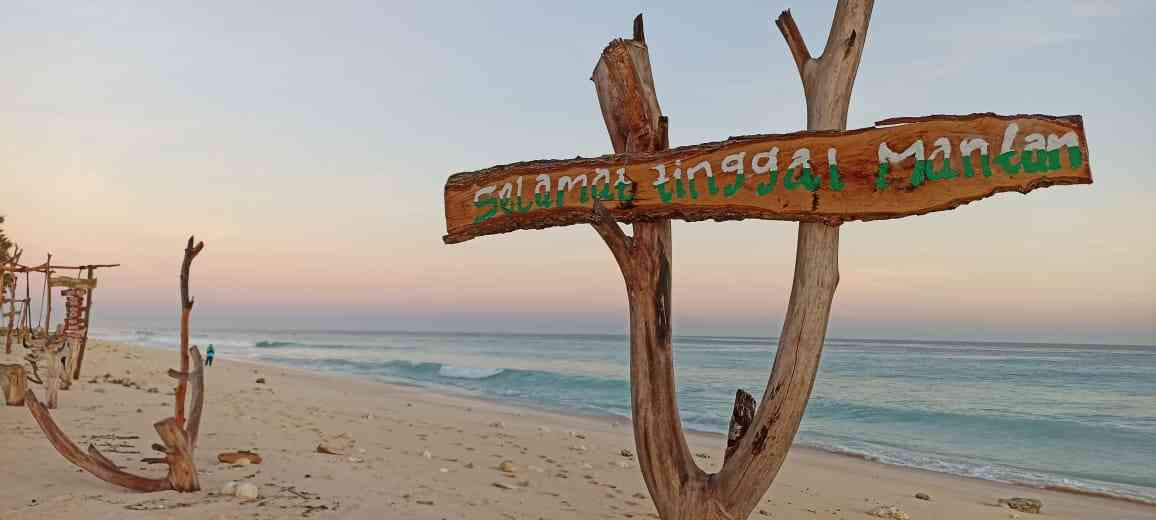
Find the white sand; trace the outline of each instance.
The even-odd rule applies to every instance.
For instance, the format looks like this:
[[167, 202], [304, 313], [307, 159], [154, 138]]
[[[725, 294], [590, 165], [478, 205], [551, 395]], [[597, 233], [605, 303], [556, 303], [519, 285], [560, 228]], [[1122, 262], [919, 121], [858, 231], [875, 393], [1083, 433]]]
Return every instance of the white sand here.
[[[398, 385], [392, 385], [217, 358], [217, 365], [207, 369], [207, 399], [197, 460], [203, 492], [184, 494], [169, 492], [142, 494], [123, 491], [77, 469], [54, 452], [25, 408], [0, 407], [0, 520], [163, 518], [191, 519], [260, 518], [487, 519], [656, 518], [636, 463], [619, 452], [634, 447], [628, 423], [568, 416]], [[915, 519], [1008, 519], [1014, 512], [994, 504], [1000, 497], [1027, 496], [1044, 500], [1044, 519], [1156, 519], [1156, 508], [1112, 499], [1025, 488], [895, 467], [806, 449], [794, 449], [754, 518], [871, 519], [865, 512], [879, 504], [897, 504]], [[95, 342], [89, 347], [83, 380], [62, 394], [55, 418], [72, 439], [85, 446], [93, 436], [129, 436], [93, 440], [111, 458], [137, 474], [162, 475], [164, 467], [139, 464], [157, 440], [151, 424], [172, 414], [171, 380], [163, 372], [176, 364], [176, 352]], [[693, 435], [690, 444], [708, 471], [718, 468], [724, 443], [720, 436]], [[257, 450], [265, 459], [262, 465], [232, 466], [216, 463], [216, 453], [241, 449]], [[230, 479], [258, 484], [263, 497], [249, 502], [217, 493]], [[140, 389], [89, 380], [107, 373], [139, 383]], [[340, 456], [316, 453], [319, 442], [343, 452]], [[506, 459], [518, 468], [512, 476], [496, 469]], [[931, 494], [932, 501], [914, 499], [916, 491]], [[16, 356], [0, 356], [0, 362], [15, 362]]]

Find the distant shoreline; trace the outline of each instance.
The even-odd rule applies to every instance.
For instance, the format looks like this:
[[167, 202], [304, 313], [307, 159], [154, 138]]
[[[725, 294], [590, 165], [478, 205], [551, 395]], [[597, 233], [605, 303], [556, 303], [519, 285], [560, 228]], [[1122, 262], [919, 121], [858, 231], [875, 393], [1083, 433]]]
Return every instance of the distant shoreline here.
[[[628, 333], [624, 331], [612, 333], [565, 332], [516, 332], [482, 331], [397, 330], [383, 329], [341, 329], [313, 328], [296, 329], [278, 328], [256, 328], [204, 327], [192, 332], [199, 334], [215, 332], [238, 333], [277, 333], [375, 335], [393, 334], [402, 335], [449, 335], [472, 336], [549, 337], [572, 337], [617, 338], [628, 340]], [[826, 341], [855, 341], [876, 343], [907, 342], [948, 345], [952, 344], [1038, 346], [1118, 347], [1156, 350], [1156, 344], [1073, 341], [1067, 342], [1036, 340], [986, 339], [980, 340], [956, 338], [927, 339], [923, 338], [845, 337], [828, 336]], [[757, 341], [777, 344], [778, 336], [726, 335], [722, 334], [674, 334], [673, 339], [689, 339], [716, 338]], [[166, 326], [142, 327], [127, 326], [121, 327], [110, 327], [124, 329], [177, 331], [176, 327]], [[109, 329], [98, 326], [92, 331], [99, 332]]]

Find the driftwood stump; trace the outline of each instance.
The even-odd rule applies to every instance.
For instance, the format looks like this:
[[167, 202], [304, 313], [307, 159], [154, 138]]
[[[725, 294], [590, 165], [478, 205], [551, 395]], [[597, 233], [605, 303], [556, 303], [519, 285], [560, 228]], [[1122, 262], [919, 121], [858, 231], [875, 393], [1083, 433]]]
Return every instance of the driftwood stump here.
[[[800, 223], [793, 287], [768, 386], [758, 406], [748, 393], [738, 389], [721, 472], [709, 475], [699, 468], [687, 445], [677, 407], [671, 336], [671, 238], [669, 221], [635, 223], [633, 236], [627, 236], [606, 207], [596, 200], [594, 226], [611, 251], [622, 272], [627, 290], [630, 318], [630, 366], [633, 427], [640, 469], [662, 520], [731, 520], [747, 518], [768, 490], [792, 444], [807, 403], [816, 374], [838, 275], [838, 227], [820, 223]], [[667, 122], [657, 102], [641, 16], [635, 19], [633, 40], [613, 40], [603, 52], [592, 77], [615, 152], [649, 152], [667, 148]], [[812, 59], [789, 12], [784, 12], [777, 21], [802, 76], [807, 100], [809, 130], [844, 130], [852, 85], [861, 55], [874, 0], [839, 0], [824, 54]]]
[[33, 345], [25, 345], [30, 352], [26, 357], [32, 369], [34, 381], [41, 382], [39, 368], [39, 364], [43, 361], [45, 370], [42, 382], [45, 390], [46, 404], [49, 409], [56, 409], [58, 405], [59, 390], [68, 388], [69, 379], [66, 373], [66, 368], [70, 354], [67, 341], [58, 336], [49, 336], [41, 339], [33, 340]]
[[17, 364], [0, 365], [0, 388], [3, 392], [6, 404], [10, 406], [24, 406], [25, 394], [27, 390], [27, 381], [24, 366]]
[[26, 395], [27, 406], [50, 442], [67, 460], [105, 481], [134, 490], [146, 492], [163, 490], [192, 491], [200, 490], [191, 450], [184, 431], [170, 418], [155, 423], [154, 426], [164, 445], [154, 445], [154, 449], [165, 452], [166, 456], [158, 460], [169, 465], [168, 476], [158, 479], [141, 477], [122, 471], [96, 448], [90, 444], [87, 453], [83, 451], [56, 425], [49, 412], [36, 398], [33, 392], [29, 390]]

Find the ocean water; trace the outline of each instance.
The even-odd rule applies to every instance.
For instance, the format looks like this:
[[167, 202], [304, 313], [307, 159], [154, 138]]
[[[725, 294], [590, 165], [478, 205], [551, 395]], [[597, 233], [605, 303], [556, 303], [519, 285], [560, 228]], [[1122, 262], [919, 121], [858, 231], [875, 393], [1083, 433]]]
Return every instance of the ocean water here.
[[[826, 344], [819, 376], [797, 439], [800, 444], [883, 462], [978, 478], [1038, 486], [1059, 486], [1156, 503], [1156, 347], [1128, 346], [831, 339]], [[316, 332], [206, 331], [192, 338], [197, 345], [215, 344], [219, 363], [238, 358], [386, 380], [453, 388], [498, 399], [583, 413], [629, 417], [627, 341], [625, 336]], [[736, 386], [760, 397], [764, 389], [776, 344], [773, 338], [677, 337], [674, 342], [680, 410], [686, 428], [725, 433]], [[93, 337], [157, 347], [176, 346], [176, 330], [94, 330]]]

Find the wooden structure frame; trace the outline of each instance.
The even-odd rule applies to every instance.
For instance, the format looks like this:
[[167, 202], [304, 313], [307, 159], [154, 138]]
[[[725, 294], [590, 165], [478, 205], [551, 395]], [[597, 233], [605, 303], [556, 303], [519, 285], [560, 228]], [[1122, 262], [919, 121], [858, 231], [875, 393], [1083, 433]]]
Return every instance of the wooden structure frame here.
[[[43, 328], [41, 339], [46, 339], [52, 335], [51, 325], [52, 311], [52, 289], [64, 287], [70, 294], [62, 294], [69, 300], [66, 304], [66, 314], [61, 333], [66, 339], [70, 353], [68, 364], [68, 374], [61, 380], [67, 387], [68, 381], [79, 379], [88, 337], [92, 306], [92, 295], [97, 284], [95, 273], [98, 269], [120, 267], [120, 264], [95, 264], [74, 266], [52, 265], [50, 253], [45, 263], [37, 266], [26, 266], [13, 262], [6, 266], [0, 266], [0, 280], [7, 273], [41, 273], [45, 278], [46, 290], [44, 306]], [[15, 304], [22, 303], [25, 323], [21, 327], [20, 338], [26, 342], [31, 327], [29, 306], [31, 302], [30, 296], [22, 300], [11, 299], [9, 314], [13, 313]], [[5, 350], [10, 354], [15, 316], [9, 316], [5, 338]], [[57, 271], [76, 270], [78, 277], [53, 276]], [[0, 310], [6, 298], [0, 290]], [[17, 252], [16, 259], [20, 258]]]
[[[200, 487], [193, 456], [199, 434], [204, 398], [203, 359], [197, 348], [188, 346], [188, 324], [194, 301], [189, 295], [188, 282], [192, 261], [203, 249], [203, 242], [194, 244], [194, 238], [190, 237], [184, 253], [180, 276], [181, 324], [180, 371], [170, 370], [169, 375], [177, 380], [176, 401], [174, 405], [174, 416], [153, 424], [163, 444], [153, 444], [153, 449], [162, 453], [163, 457], [147, 458], [142, 461], [149, 463], [163, 463], [168, 465], [167, 476], [160, 478], [145, 478], [123, 471], [93, 445], [89, 445], [87, 451], [82, 451], [56, 424], [47, 408], [39, 402], [32, 390], [27, 390], [25, 396], [26, 405], [52, 445], [64, 458], [100, 479], [133, 490], [145, 492], [172, 490], [184, 492], [198, 491]], [[187, 421], [184, 413], [186, 393], [191, 404]]]

